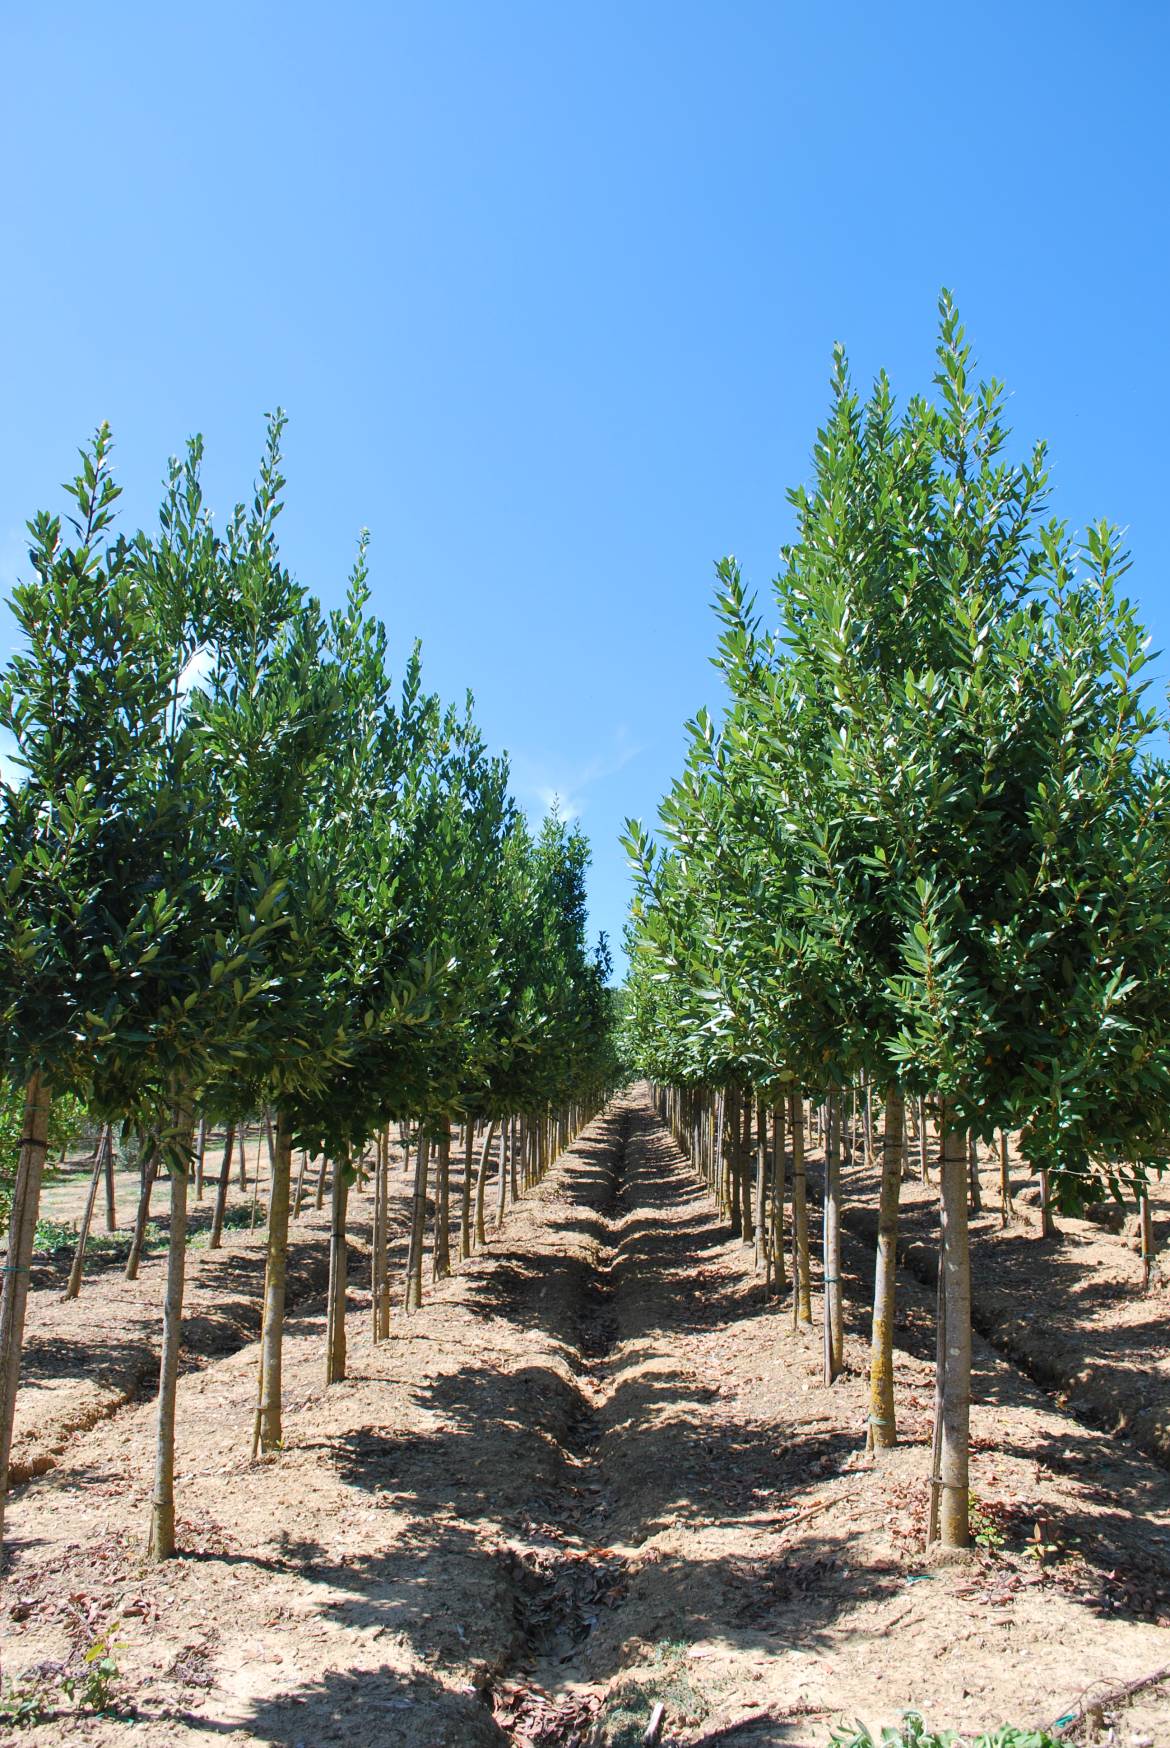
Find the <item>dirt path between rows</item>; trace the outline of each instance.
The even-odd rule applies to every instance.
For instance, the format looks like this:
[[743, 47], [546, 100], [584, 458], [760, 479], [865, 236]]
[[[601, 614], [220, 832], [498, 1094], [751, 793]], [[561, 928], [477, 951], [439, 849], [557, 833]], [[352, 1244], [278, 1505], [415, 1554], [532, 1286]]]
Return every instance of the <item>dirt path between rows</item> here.
[[[60, 1713], [19, 1734], [28, 1744], [124, 1742], [130, 1707], [150, 1748], [197, 1741], [425, 1748], [639, 1742], [655, 1701], [666, 1704], [665, 1743], [822, 1744], [839, 1714], [888, 1723], [912, 1703], [938, 1724], [1051, 1723], [1093, 1683], [1116, 1687], [1165, 1663], [1170, 1603], [1170, 1478], [1146, 1459], [1076, 1422], [980, 1343], [973, 1489], [997, 1547], [958, 1567], [928, 1565], [920, 1549], [930, 1401], [929, 1295], [905, 1284], [897, 1381], [907, 1443], [872, 1470], [864, 1457], [863, 1249], [846, 1251], [857, 1294], [845, 1374], [829, 1392], [818, 1385], [819, 1339], [793, 1329], [786, 1304], [764, 1306], [748, 1249], [729, 1237], [641, 1091], [616, 1100], [510, 1217], [502, 1235], [377, 1349], [369, 1345], [367, 1313], [355, 1294], [349, 1382], [321, 1385], [321, 1318], [309, 1312], [291, 1320], [286, 1369], [287, 1449], [271, 1464], [247, 1463], [256, 1351], [249, 1345], [186, 1376], [181, 1387], [179, 1512], [184, 1558], [152, 1570], [140, 1558], [149, 1480], [150, 1406], [132, 1406], [76, 1438], [56, 1468], [16, 1496], [10, 1512], [13, 1558], [3, 1600], [5, 1674], [71, 1658], [106, 1633], [115, 1641], [123, 1719]], [[1124, 1716], [1124, 1732], [1170, 1741], [1170, 1703], [1163, 1688], [1141, 1697]], [[1043, 1556], [1027, 1552], [1039, 1525]]]

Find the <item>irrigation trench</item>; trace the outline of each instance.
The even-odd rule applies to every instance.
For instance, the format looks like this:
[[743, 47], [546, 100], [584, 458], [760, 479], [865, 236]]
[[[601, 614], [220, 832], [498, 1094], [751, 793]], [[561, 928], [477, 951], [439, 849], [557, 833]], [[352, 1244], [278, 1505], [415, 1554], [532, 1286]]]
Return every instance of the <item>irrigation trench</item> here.
[[[1070, 1657], [1108, 1682], [1152, 1668], [1163, 1637], [1142, 1617], [1102, 1620], [1061, 1592], [1018, 1586], [982, 1624], [963, 1573], [926, 1571], [914, 1559], [929, 1408], [929, 1346], [898, 1361], [908, 1444], [870, 1473], [860, 1453], [865, 1400], [854, 1334], [851, 1377], [823, 1393], [817, 1335], [792, 1332], [788, 1310], [765, 1306], [746, 1249], [732, 1240], [643, 1094], [634, 1092], [599, 1116], [484, 1252], [378, 1348], [358, 1333], [351, 1380], [327, 1390], [319, 1384], [321, 1316], [307, 1311], [289, 1321], [287, 1451], [257, 1470], [240, 1455], [254, 1388], [254, 1346], [185, 1378], [180, 1397], [180, 1540], [201, 1557], [152, 1571], [141, 1564], [139, 1508], [148, 1487], [149, 1406], [129, 1407], [86, 1433], [59, 1467], [19, 1492], [13, 1506], [14, 1574], [25, 1643], [5, 1646], [6, 1671], [69, 1641], [57, 1596], [83, 1596], [92, 1627], [118, 1619], [125, 1677], [153, 1747], [220, 1733], [235, 1742], [425, 1748], [639, 1742], [658, 1701], [666, 1707], [664, 1742], [821, 1743], [839, 1711], [891, 1720], [905, 1703], [944, 1705], [939, 1721], [965, 1726], [1009, 1713], [1050, 1720], [1068, 1697]], [[1057, 1440], [1095, 1485], [1129, 1493], [1138, 1541], [1170, 1571], [1170, 1481], [1043, 1402], [1036, 1389], [982, 1351], [979, 1383], [998, 1417], [994, 1480], [1032, 1492]], [[1081, 1481], [1047, 1479], [1053, 1507], [1075, 1525]], [[121, 1742], [125, 1723], [76, 1725], [78, 1741]], [[1102, 1563], [1126, 1560], [1125, 1528], [1113, 1515]], [[62, 1719], [23, 1738], [44, 1745], [73, 1735]], [[904, 1648], [893, 1661], [883, 1654], [894, 1628]]]

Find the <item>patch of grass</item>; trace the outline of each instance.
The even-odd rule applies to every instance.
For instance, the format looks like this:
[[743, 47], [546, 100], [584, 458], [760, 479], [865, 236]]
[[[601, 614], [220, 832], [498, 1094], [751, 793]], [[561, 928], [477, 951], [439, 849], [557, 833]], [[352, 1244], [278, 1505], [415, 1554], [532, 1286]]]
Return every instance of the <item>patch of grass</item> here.
[[599, 1740], [608, 1748], [640, 1748], [653, 1706], [659, 1701], [665, 1705], [668, 1719], [676, 1724], [684, 1719], [700, 1723], [708, 1714], [709, 1708], [704, 1697], [691, 1681], [685, 1665], [687, 1645], [677, 1641], [662, 1641], [655, 1649], [653, 1661], [642, 1670], [637, 1681], [628, 1680], [615, 1687], [608, 1697], [601, 1724], [602, 1734]]
[[[252, 1226], [252, 1215], [251, 1204], [230, 1204], [224, 1211], [223, 1230], [250, 1230]], [[193, 1249], [206, 1248], [209, 1242], [210, 1229], [194, 1232], [188, 1239], [188, 1248]], [[267, 1205], [261, 1200], [256, 1207], [255, 1229], [260, 1232], [267, 1224]]]
[[[74, 1252], [79, 1231], [76, 1223], [69, 1224], [43, 1218], [38, 1220], [34, 1242], [34, 1254], [50, 1255], [60, 1251]], [[92, 1258], [125, 1256], [129, 1251], [132, 1233], [129, 1228], [115, 1233], [96, 1232], [91, 1229], [87, 1245], [87, 1256]], [[154, 1222], [148, 1222], [144, 1234], [143, 1254], [152, 1247], [166, 1244], [166, 1232]]]

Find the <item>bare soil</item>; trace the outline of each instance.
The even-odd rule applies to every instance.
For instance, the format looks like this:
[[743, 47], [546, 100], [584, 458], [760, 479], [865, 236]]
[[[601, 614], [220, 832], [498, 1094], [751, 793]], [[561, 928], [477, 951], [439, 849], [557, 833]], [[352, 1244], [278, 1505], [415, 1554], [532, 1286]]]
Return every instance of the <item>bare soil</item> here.
[[[666, 1704], [665, 1743], [822, 1744], [839, 1716], [891, 1723], [911, 1704], [937, 1724], [969, 1730], [1005, 1720], [1050, 1725], [1084, 1697], [1148, 1676], [1170, 1659], [1170, 1475], [1141, 1451], [1078, 1418], [982, 1340], [976, 1343], [973, 1486], [985, 1547], [957, 1565], [928, 1562], [923, 1553], [933, 1345], [930, 1290], [904, 1282], [897, 1374], [904, 1443], [873, 1467], [864, 1452], [868, 1245], [847, 1238], [851, 1300], [846, 1372], [829, 1391], [821, 1387], [819, 1333], [793, 1329], [788, 1301], [765, 1305], [748, 1248], [729, 1236], [639, 1089], [615, 1101], [509, 1217], [504, 1231], [377, 1348], [369, 1340], [368, 1290], [352, 1293], [350, 1380], [322, 1385], [323, 1309], [307, 1291], [290, 1320], [286, 1358], [287, 1448], [271, 1463], [247, 1462], [255, 1386], [255, 1342], [197, 1354], [180, 1387], [180, 1558], [153, 1570], [143, 1559], [153, 1406], [135, 1398], [69, 1437], [52, 1467], [17, 1490], [9, 1508], [10, 1571], [1, 1603], [5, 1675], [30, 1689], [42, 1669], [42, 1720], [7, 1738], [35, 1745], [140, 1741], [423, 1748], [640, 1742], [656, 1699]], [[60, 1675], [101, 1639], [113, 1643], [115, 1710], [99, 1717], [60, 1698]], [[1115, 1741], [1170, 1742], [1170, 1689], [1163, 1682], [1117, 1709]], [[116, 1338], [133, 1296], [113, 1274], [91, 1286], [96, 1354]], [[30, 1329], [30, 1364], [68, 1310], [43, 1303]]]
[[[1000, 1215], [998, 1164], [980, 1147], [982, 1213], [971, 1217], [974, 1322], [983, 1335], [1084, 1420], [1124, 1437], [1170, 1469], [1170, 1180], [1154, 1184], [1150, 1194], [1155, 1251], [1149, 1287], [1144, 1288], [1137, 1209], [1106, 1199], [1086, 1210], [1084, 1218], [1056, 1215], [1057, 1238], [1042, 1239], [1038, 1182], [1013, 1140], [1009, 1153], [1014, 1201], [1006, 1226]], [[903, 1184], [900, 1223], [900, 1259], [917, 1278], [930, 1285], [936, 1279], [937, 1187], [914, 1177]], [[877, 1233], [875, 1173], [863, 1169], [859, 1147], [857, 1168], [846, 1176], [846, 1220], [854, 1232], [872, 1242]]]

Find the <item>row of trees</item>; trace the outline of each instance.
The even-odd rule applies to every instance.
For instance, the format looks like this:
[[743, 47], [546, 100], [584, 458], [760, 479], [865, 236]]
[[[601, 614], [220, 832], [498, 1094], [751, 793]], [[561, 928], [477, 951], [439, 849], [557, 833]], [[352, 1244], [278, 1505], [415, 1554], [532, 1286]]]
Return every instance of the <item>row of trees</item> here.
[[[169, 1239], [150, 1548], [160, 1558], [174, 1551], [174, 1419], [185, 1267], [188, 1182], [197, 1119], [228, 1122], [247, 1109], [275, 1112], [257, 1445], [271, 1451], [281, 1444], [280, 1370], [292, 1150], [299, 1144], [334, 1161], [328, 1376], [343, 1376], [347, 1197], [356, 1163], [392, 1120], [421, 1116], [429, 1134], [449, 1136], [452, 1113], [471, 1120], [527, 1112], [535, 1123], [588, 1109], [609, 1080], [607, 954], [585, 949], [585, 840], [553, 817], [533, 836], [508, 794], [506, 761], [487, 752], [469, 707], [450, 709], [425, 690], [416, 646], [396, 687], [388, 676], [386, 628], [370, 613], [364, 535], [341, 607], [326, 613], [282, 563], [276, 534], [283, 489], [280, 416], [272, 418], [255, 494], [216, 529], [202, 499], [200, 441], [171, 465], [155, 531], [118, 534], [108, 430], [83, 453], [67, 522], [43, 512], [29, 524], [31, 576], [12, 596], [21, 639], [0, 683], [0, 719], [15, 741], [25, 779], [0, 797], [0, 987], [5, 1079], [24, 1094], [0, 1323], [0, 1506], [4, 1496], [34, 1231], [54, 1100], [79, 1099], [96, 1121], [125, 1120], [152, 1137], [170, 1184]], [[426, 1208], [428, 1148], [418, 1148], [416, 1205]], [[422, 1270], [420, 1233], [410, 1267]]]
[[[1133, 1196], [1166, 1158], [1170, 1084], [1170, 782], [1154, 742], [1164, 720], [1146, 699], [1147, 639], [1119, 585], [1129, 563], [1115, 529], [1100, 523], [1079, 543], [1048, 513], [1045, 451], [1009, 458], [1000, 383], [973, 381], [970, 348], [950, 298], [942, 296], [934, 392], [898, 408], [884, 374], [864, 400], [853, 391], [843, 351], [835, 352], [830, 415], [815, 441], [812, 484], [791, 494], [798, 534], [782, 555], [773, 626], [761, 623], [733, 558], [718, 566], [719, 651], [728, 700], [719, 725], [701, 711], [690, 724], [687, 765], [662, 806], [663, 847], [631, 821], [627, 845], [638, 876], [628, 1030], [634, 1059], [668, 1094], [676, 1126], [694, 1148], [710, 1152], [715, 1089], [733, 1091], [737, 1109], [789, 1104], [793, 1154], [804, 1144], [803, 1098], [825, 1108], [825, 1283], [830, 1376], [840, 1362], [840, 1133], [843, 1090], [862, 1082], [877, 1090], [884, 1120], [871, 1417], [873, 1443], [893, 1442], [892, 1309], [905, 1099], [927, 1098], [941, 1134], [937, 1523], [944, 1543], [967, 1541], [970, 1291], [966, 1198], [969, 1136], [1019, 1129], [1025, 1153], [1067, 1203], [1107, 1187]], [[724, 1122], [734, 1173], [747, 1169], [736, 1122]]]

